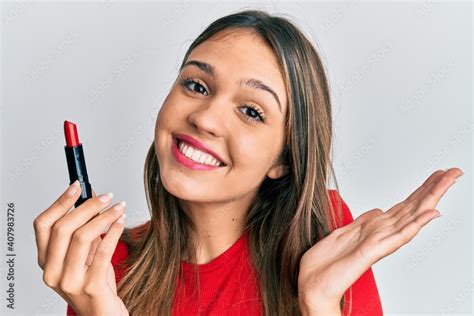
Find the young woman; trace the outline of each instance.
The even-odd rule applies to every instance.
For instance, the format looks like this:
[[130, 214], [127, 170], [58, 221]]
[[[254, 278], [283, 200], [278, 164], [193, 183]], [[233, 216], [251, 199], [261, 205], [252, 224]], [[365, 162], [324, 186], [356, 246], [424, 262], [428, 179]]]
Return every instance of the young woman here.
[[[177, 77], [157, 116], [154, 143], [150, 146], [145, 165], [145, 187], [151, 220], [138, 227], [123, 229], [124, 204], [119, 203], [109, 207], [112, 197], [108, 194], [93, 197], [73, 211], [69, 212], [80, 193], [76, 182], [34, 221], [39, 265], [44, 271], [43, 280], [68, 302], [68, 314], [93, 315], [361, 315], [382, 315], [382, 309], [371, 265], [409, 242], [421, 228], [440, 213], [435, 208], [439, 200], [462, 171], [458, 168], [436, 171], [411, 195], [388, 210], [373, 209], [353, 220], [349, 209], [336, 190], [328, 190], [329, 170], [334, 174], [330, 158], [332, 125], [329, 85], [321, 58], [307, 37], [288, 19], [253, 10], [246, 10], [217, 19], [193, 42], [185, 55]], [[109, 229], [105, 235], [102, 230], [109, 225]]]

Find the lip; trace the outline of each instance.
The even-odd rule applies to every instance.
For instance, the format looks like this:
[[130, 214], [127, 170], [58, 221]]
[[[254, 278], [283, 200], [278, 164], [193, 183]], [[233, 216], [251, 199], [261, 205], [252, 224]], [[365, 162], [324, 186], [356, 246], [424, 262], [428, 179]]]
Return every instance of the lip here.
[[175, 134], [174, 137], [176, 139], [181, 140], [198, 149], [209, 154], [222, 163], [223, 163], [225, 167], [227, 165], [224, 161], [219, 155], [206, 145], [203, 143], [195, 139], [188, 135], [182, 134]]
[[197, 170], [213, 170], [221, 168], [220, 166], [214, 166], [202, 164], [192, 160], [184, 155], [180, 150], [178, 146], [178, 139], [174, 137], [174, 141], [172, 143], [172, 152], [174, 157], [177, 162], [181, 164], [190, 169]]

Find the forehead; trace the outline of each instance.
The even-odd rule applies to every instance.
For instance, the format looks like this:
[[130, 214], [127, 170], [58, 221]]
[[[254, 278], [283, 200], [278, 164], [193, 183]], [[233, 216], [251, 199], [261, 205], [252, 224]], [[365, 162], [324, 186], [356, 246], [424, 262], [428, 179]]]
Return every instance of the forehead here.
[[237, 85], [238, 80], [245, 78], [251, 78], [260, 80], [272, 88], [278, 95], [285, 110], [287, 99], [284, 79], [273, 51], [259, 36], [250, 30], [225, 30], [216, 34], [196, 47], [190, 54], [187, 60], [199, 60], [211, 64], [215, 70], [217, 80], [226, 79], [224, 81]]

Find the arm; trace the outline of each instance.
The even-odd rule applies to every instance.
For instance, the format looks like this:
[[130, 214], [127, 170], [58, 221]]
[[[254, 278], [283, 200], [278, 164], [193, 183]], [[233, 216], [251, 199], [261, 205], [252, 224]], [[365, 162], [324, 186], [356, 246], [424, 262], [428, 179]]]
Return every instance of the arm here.
[[325, 306], [319, 306], [315, 309], [310, 309], [309, 305], [307, 305], [304, 301], [300, 301], [300, 308], [302, 316], [341, 316], [341, 311], [339, 305], [329, 306], [331, 305]]

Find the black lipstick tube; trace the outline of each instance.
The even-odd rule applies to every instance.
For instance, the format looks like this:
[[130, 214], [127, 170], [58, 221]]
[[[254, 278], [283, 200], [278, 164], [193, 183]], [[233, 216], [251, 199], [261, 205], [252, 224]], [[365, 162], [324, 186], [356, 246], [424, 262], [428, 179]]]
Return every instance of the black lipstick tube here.
[[81, 194], [75, 204], [76, 208], [88, 199], [92, 197], [92, 190], [91, 186], [89, 182], [83, 150], [82, 144], [80, 143], [76, 146], [70, 147], [66, 145], [65, 147], [65, 151], [70, 181], [70, 185], [71, 184], [78, 179], [80, 184], [81, 190]]

